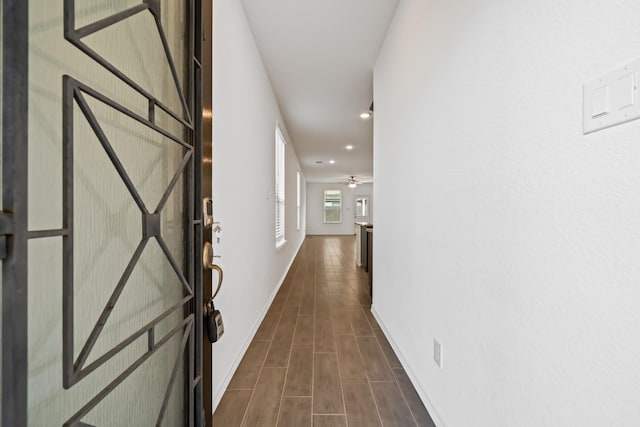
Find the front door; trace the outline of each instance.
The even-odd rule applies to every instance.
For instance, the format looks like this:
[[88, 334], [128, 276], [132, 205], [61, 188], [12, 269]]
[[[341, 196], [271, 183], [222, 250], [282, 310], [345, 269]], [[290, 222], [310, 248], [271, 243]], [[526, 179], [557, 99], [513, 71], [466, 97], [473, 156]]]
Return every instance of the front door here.
[[199, 192], [201, 175], [200, 0], [3, 0], [3, 213], [0, 229], [1, 244], [6, 243], [6, 258], [3, 265], [2, 416], [4, 426], [202, 426], [202, 368], [201, 209]]

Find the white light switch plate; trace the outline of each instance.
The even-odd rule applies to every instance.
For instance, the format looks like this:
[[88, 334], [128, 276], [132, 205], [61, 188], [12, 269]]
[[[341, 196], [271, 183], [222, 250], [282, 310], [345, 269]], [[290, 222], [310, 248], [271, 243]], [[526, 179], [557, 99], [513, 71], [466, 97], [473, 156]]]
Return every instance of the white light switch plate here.
[[609, 73], [584, 85], [583, 108], [583, 132], [586, 134], [634, 120], [640, 118], [640, 103], [638, 85], [638, 81], [640, 77], [640, 59]]

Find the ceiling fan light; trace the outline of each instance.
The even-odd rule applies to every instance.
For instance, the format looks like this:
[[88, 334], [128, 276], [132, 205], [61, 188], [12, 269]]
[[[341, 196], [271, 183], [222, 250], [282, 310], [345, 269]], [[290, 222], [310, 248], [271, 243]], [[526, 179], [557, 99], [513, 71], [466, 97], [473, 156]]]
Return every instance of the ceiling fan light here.
[[352, 182], [348, 184], [348, 187], [351, 188], [356, 188], [357, 186], [358, 185], [354, 182]]

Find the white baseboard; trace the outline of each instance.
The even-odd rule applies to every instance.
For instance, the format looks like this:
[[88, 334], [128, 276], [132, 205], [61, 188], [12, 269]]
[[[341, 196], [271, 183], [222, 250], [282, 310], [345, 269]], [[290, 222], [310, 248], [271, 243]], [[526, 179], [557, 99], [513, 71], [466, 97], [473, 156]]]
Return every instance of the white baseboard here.
[[395, 353], [422, 401], [437, 427], [446, 427], [437, 413], [433, 405], [429, 399], [426, 392], [421, 386], [413, 372], [409, 366], [405, 358], [392, 338], [389, 332], [381, 318], [372, 305], [371, 312], [381, 328], [381, 329]]
[[242, 347], [231, 368], [224, 379], [220, 388], [215, 394], [213, 398], [212, 410], [215, 411], [223, 396], [233, 376], [250, 345], [275, 297], [280, 289], [301, 247], [305, 240], [306, 236], [301, 241], [288, 265], [283, 274], [279, 282], [270, 296], [253, 326], [247, 340], [245, 342]]

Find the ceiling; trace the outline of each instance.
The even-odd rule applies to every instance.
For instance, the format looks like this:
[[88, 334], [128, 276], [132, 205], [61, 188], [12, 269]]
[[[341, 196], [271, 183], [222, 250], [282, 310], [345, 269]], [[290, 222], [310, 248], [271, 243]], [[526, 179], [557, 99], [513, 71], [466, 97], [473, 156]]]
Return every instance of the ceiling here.
[[[371, 181], [373, 177], [373, 119], [363, 120], [358, 115], [368, 110], [372, 102], [372, 69], [398, 0], [242, 0], [281, 110], [284, 120], [307, 182], [345, 182], [352, 174], [362, 181]], [[355, 147], [350, 152], [344, 148], [348, 145]], [[335, 164], [329, 164], [329, 160], [335, 160]]]

